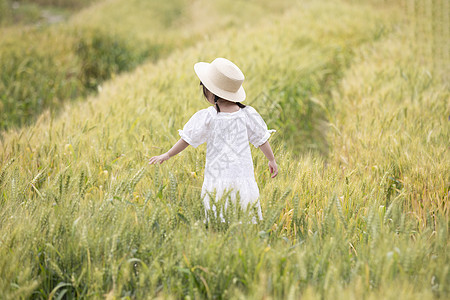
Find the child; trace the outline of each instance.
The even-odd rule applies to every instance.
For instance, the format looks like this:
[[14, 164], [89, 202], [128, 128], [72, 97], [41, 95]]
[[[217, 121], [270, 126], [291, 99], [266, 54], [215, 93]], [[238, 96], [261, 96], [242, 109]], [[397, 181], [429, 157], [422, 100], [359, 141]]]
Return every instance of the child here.
[[[208, 220], [208, 211], [212, 208], [215, 215], [216, 209], [214, 202], [211, 207], [210, 199], [217, 201], [228, 192], [225, 209], [228, 203], [228, 197], [234, 204], [239, 197], [241, 209], [246, 210], [250, 207], [255, 207], [260, 221], [262, 218], [261, 208], [259, 200], [259, 190], [254, 175], [254, 171], [249, 142], [262, 151], [269, 161], [268, 166], [273, 179], [278, 173], [278, 168], [271, 148], [268, 139], [274, 130], [268, 130], [264, 121], [254, 108], [241, 104], [246, 95], [242, 85], [244, 76], [240, 69], [228, 59], [218, 58], [211, 63], [200, 62], [194, 65], [194, 69], [200, 80], [204, 96], [213, 106], [196, 112], [179, 132], [181, 138], [168, 152], [150, 159], [148, 164], [162, 163], [183, 150], [190, 145], [195, 148], [207, 141], [207, 148], [204, 180], [201, 193], [205, 209], [205, 213]], [[219, 215], [224, 222], [222, 211]]]

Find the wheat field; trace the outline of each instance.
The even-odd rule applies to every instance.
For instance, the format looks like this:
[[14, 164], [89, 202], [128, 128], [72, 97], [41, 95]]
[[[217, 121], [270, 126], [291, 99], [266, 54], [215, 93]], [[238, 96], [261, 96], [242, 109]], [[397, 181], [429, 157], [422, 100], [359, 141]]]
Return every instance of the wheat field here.
[[[280, 7], [269, 1], [237, 1], [234, 7], [230, 1], [174, 1], [175, 5], [184, 5], [194, 23], [184, 15], [161, 19], [162, 24], [170, 23], [159, 37], [125, 18], [123, 27], [107, 18], [127, 7], [125, 1], [113, 0], [117, 10], [101, 1], [75, 13], [64, 27], [98, 22], [115, 31], [136, 29], [136, 40], [167, 39], [170, 49], [157, 59], [145, 60], [128, 71], [113, 75], [96, 86], [97, 91], [59, 104], [57, 112], [47, 108], [32, 124], [2, 130], [0, 144], [0, 299], [204, 299], [447, 299], [450, 295], [449, 222], [450, 170], [449, 139], [450, 92], [448, 78], [448, 2], [444, 1], [355, 1], [281, 1]], [[271, 180], [264, 154], [252, 147], [256, 181], [259, 185], [264, 221], [250, 225], [246, 215], [229, 209], [225, 223], [213, 219], [206, 227], [200, 195], [207, 147], [188, 148], [162, 165], [147, 165], [150, 157], [167, 151], [178, 139], [178, 131], [196, 111], [206, 107], [192, 66], [196, 61], [211, 61], [216, 57], [225, 57], [235, 62], [245, 73], [246, 102], [259, 111], [270, 128], [278, 130], [270, 139], [279, 168], [279, 175]], [[144, 1], [133, 0], [131, 5], [139, 5]]]

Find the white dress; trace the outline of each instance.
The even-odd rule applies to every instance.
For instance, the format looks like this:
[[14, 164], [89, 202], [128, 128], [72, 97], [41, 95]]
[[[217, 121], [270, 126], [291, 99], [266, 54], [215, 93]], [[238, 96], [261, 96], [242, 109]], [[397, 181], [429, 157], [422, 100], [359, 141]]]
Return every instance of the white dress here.
[[[257, 210], [257, 217], [262, 220], [261, 206], [259, 200], [259, 190], [255, 180], [253, 164], [249, 142], [257, 148], [266, 142], [274, 130], [268, 130], [266, 123], [253, 107], [247, 106], [233, 113], [217, 112], [214, 105], [195, 113], [179, 132], [181, 138], [195, 148], [206, 141], [207, 145], [206, 162], [201, 196], [202, 196], [205, 209], [206, 219], [211, 208], [216, 215], [216, 206], [210, 202], [213, 198], [215, 203], [224, 196], [226, 210], [229, 199], [236, 205], [236, 198], [244, 211], [252, 207]], [[219, 215], [223, 221], [222, 209]]]

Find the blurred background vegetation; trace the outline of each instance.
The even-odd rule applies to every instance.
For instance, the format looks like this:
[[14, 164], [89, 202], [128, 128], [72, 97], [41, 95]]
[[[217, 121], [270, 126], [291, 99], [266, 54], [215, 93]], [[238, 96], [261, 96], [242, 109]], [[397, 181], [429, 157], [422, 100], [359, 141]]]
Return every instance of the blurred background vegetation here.
[[[30, 124], [45, 110], [56, 112], [65, 101], [82, 97], [99, 89], [102, 82], [121, 72], [131, 70], [145, 61], [156, 61], [177, 49], [191, 45], [224, 28], [238, 28], [264, 18], [266, 12], [270, 10], [271, 14], [280, 14], [288, 7], [289, 1], [285, 0], [274, 3], [267, 1], [242, 1], [232, 6], [226, 1], [203, 2], [183, 0], [163, 1], [150, 0], [146, 1], [132, 0], [128, 1], [70, 0], [0, 0], [0, 66], [2, 71], [0, 81], [0, 130]], [[444, 37], [449, 35], [448, 1], [438, 0], [434, 1], [404, 0], [393, 3], [381, 0], [366, 0], [375, 7], [391, 5], [400, 6], [415, 31], [415, 39], [421, 39], [422, 60], [433, 60], [433, 72], [449, 78], [449, 44]], [[325, 71], [328, 67], [340, 69], [339, 65], [348, 63], [351, 54], [345, 47], [331, 55], [330, 66], [322, 66]], [[290, 89], [285, 91], [286, 101], [281, 101], [284, 111], [299, 110], [295, 103], [288, 100], [300, 96], [305, 96], [309, 92]], [[324, 89], [330, 89], [336, 80], [323, 73]], [[293, 116], [279, 116], [280, 123]], [[385, 28], [379, 28], [378, 35], [382, 35]], [[294, 130], [301, 126], [286, 126]], [[325, 151], [326, 145], [320, 145], [321, 151]], [[312, 128], [312, 124], [303, 124]]]
[[[132, 69], [144, 61], [156, 61], [174, 50], [188, 46], [222, 28], [228, 28], [253, 22], [264, 17], [264, 13], [269, 6], [274, 13], [282, 13], [288, 1], [280, 1], [275, 5], [267, 1], [242, 3], [237, 6], [229, 6], [226, 1], [200, 2], [183, 0], [163, 1], [150, 0], [146, 1], [133, 0], [129, 1], [78, 1], [64, 0], [20, 1], [0, 0], [0, 65], [2, 70], [0, 84], [0, 129], [32, 124], [37, 116], [47, 109], [53, 111], [58, 110], [64, 101], [85, 96], [89, 93], [97, 91], [101, 83], [115, 74]], [[219, 19], [218, 15], [226, 16]]]

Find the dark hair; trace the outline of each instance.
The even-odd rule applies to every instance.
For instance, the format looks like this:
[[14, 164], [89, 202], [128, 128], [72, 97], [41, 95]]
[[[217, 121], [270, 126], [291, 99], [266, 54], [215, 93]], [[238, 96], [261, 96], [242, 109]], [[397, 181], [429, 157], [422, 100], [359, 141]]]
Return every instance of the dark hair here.
[[[220, 97], [214, 94], [213, 93], [214, 97], [214, 101], [216, 108], [217, 112], [220, 112], [220, 109], [217, 102], [220, 98], [221, 99]], [[200, 82], [201, 87], [202, 85], [203, 90], [203, 94], [206, 99], [207, 99], [206, 92], [207, 89], [201, 81]], [[246, 107], [245, 105], [239, 102], [233, 102], [235, 103], [239, 106], [238, 107], [242, 108]], [[228, 101], [229, 100], [223, 99], [224, 100]]]

